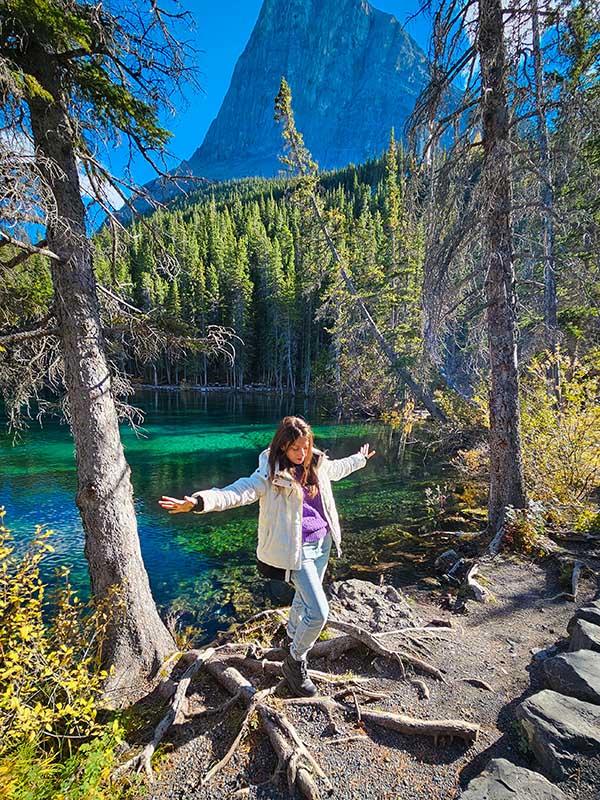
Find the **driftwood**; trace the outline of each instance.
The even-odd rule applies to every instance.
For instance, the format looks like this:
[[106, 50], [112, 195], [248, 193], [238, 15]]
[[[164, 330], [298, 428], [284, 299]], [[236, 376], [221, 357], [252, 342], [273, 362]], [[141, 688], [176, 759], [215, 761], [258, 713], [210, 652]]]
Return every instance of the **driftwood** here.
[[143, 768], [148, 778], [152, 780], [152, 774], [151, 759], [158, 745], [177, 718], [184, 704], [187, 690], [192, 679], [199, 670], [215, 653], [214, 647], [203, 651], [196, 652], [193, 661], [177, 683], [175, 692], [172, 697], [169, 709], [156, 727], [152, 740], [143, 748], [142, 752], [129, 760], [114, 771], [113, 779], [129, 771], [140, 772]]

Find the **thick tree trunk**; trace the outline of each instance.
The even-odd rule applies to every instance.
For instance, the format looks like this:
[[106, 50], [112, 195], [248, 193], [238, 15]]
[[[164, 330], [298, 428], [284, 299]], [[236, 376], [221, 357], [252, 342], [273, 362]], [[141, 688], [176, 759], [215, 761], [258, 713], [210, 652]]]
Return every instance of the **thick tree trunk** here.
[[49, 248], [61, 258], [52, 264], [55, 315], [57, 319], [69, 406], [70, 424], [75, 444], [78, 481], [77, 501], [86, 535], [85, 554], [88, 561], [92, 591], [95, 598], [102, 599], [113, 585], [120, 590], [124, 605], [116, 624], [112, 626], [104, 650], [106, 664], [115, 667], [106, 688], [138, 695], [175, 645], [157, 612], [142, 559], [134, 509], [129, 467], [124, 456], [104, 348], [90, 247], [87, 238], [73, 140], [75, 134], [68, 115], [57, 68], [51, 68], [42, 52], [31, 70], [41, 84], [56, 100], [52, 105], [39, 98], [30, 99], [31, 124], [39, 167], [52, 190], [57, 215], [49, 219], [46, 236]]
[[524, 507], [526, 501], [523, 474], [520, 432], [519, 386], [516, 340], [516, 297], [510, 214], [512, 197], [510, 178], [511, 160], [509, 134], [509, 120], [506, 87], [505, 50], [501, 0], [480, 0], [478, 45], [482, 79], [482, 111], [484, 158], [483, 172], [485, 205], [484, 210], [484, 264], [491, 379], [489, 407], [490, 417], [490, 489], [488, 515], [490, 531], [495, 532], [503, 525], [506, 506]]

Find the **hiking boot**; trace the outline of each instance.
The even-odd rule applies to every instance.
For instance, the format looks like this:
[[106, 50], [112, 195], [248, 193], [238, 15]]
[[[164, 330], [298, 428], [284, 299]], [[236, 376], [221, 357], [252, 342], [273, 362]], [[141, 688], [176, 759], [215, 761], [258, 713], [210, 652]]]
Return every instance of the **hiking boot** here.
[[282, 671], [289, 688], [294, 696], [298, 696], [311, 697], [317, 694], [317, 688], [308, 675], [307, 664], [306, 660], [295, 660], [289, 654], [282, 664]]

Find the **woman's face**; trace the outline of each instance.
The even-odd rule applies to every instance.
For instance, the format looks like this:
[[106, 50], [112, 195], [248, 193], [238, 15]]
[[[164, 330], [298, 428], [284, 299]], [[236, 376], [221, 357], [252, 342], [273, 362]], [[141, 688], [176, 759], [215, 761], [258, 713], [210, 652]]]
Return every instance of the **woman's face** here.
[[295, 440], [290, 444], [285, 452], [288, 459], [295, 465], [300, 465], [304, 463], [310, 449], [310, 442], [308, 437], [302, 436]]

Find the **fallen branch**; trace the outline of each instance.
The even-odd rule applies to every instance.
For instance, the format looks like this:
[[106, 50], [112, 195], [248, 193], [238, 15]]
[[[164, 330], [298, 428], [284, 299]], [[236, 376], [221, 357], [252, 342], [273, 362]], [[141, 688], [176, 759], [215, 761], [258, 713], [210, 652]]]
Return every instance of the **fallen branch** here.
[[197, 652], [194, 660], [182, 676], [177, 685], [176, 691], [172, 697], [169, 709], [157, 726], [152, 739], [141, 752], [116, 769], [112, 774], [113, 779], [130, 770], [137, 772], [144, 770], [149, 780], [152, 781], [152, 774], [151, 759], [158, 745], [177, 717], [184, 702], [187, 690], [192, 679], [202, 666], [213, 656], [215, 651], [212, 647], [204, 651]]

